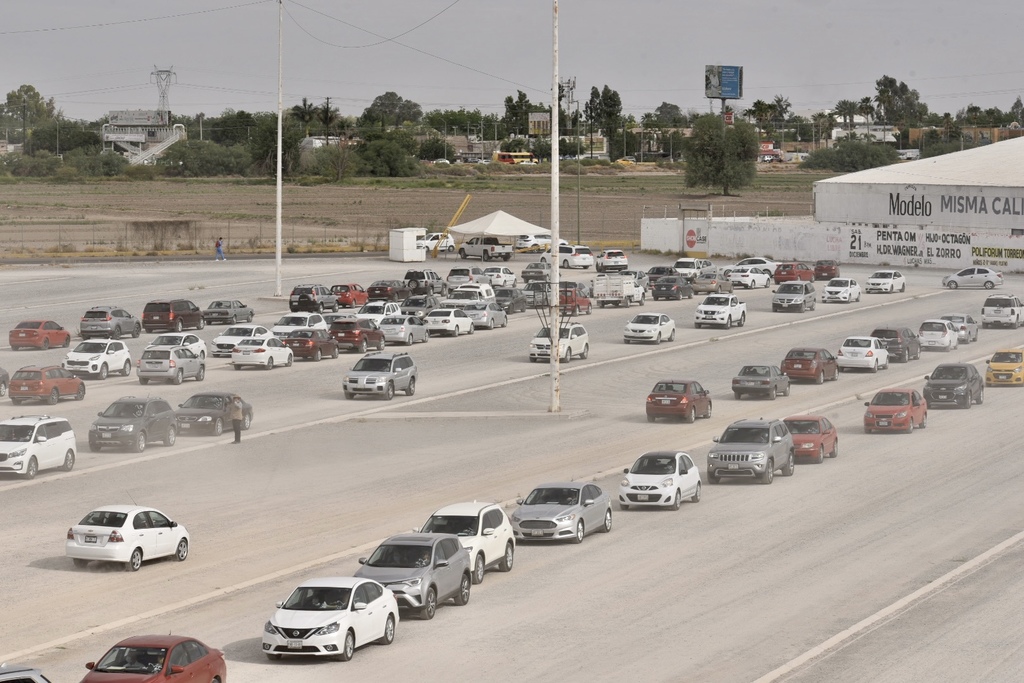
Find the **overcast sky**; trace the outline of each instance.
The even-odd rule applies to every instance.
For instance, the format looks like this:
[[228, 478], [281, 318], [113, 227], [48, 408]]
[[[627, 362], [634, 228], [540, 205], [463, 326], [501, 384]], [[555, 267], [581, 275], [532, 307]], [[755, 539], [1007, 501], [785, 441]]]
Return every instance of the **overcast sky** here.
[[[979, 6], [942, 0], [749, 0], [693, 2], [674, 0], [560, 0], [560, 78], [576, 77], [578, 99], [587, 100], [591, 86], [608, 86], [620, 93], [625, 113], [639, 116], [665, 102], [705, 111], [704, 64], [744, 66], [744, 100], [731, 104], [740, 111], [755, 100], [786, 96], [797, 114], [830, 108], [839, 100], [875, 95], [874, 81], [886, 73], [918, 90], [931, 111], [954, 113], [971, 103], [1006, 110], [1024, 90], [1024, 69], [1020, 59], [1024, 3], [993, 0]], [[156, 66], [176, 73], [169, 95], [171, 111], [184, 115], [218, 115], [225, 110], [276, 111], [278, 1], [269, 0], [3, 0], [0, 16], [0, 87], [5, 93], [27, 83], [54, 100], [67, 118], [92, 120], [114, 109], [156, 109], [159, 92], [150, 75]], [[284, 0], [284, 102], [286, 109], [306, 97], [319, 106], [328, 96], [344, 115], [357, 116], [379, 95], [389, 90], [420, 104], [424, 111], [451, 108], [503, 113], [503, 99], [522, 89], [533, 102], [550, 103], [552, 64], [552, 0]]]

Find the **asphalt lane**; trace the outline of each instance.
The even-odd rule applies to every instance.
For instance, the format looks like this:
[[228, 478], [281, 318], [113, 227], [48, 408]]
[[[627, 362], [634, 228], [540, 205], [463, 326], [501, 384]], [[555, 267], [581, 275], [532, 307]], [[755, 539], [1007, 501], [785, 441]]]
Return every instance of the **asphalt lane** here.
[[[34, 482], [0, 479], [5, 550], [0, 600], [20, 628], [0, 635], [0, 656], [41, 664], [56, 682], [73, 680], [116, 639], [141, 632], [188, 632], [226, 650], [232, 679], [251, 681], [334, 681], [341, 672], [381, 680], [405, 680], [412, 668], [428, 681], [449, 676], [451, 661], [469, 675], [607, 679], [636, 674], [638, 660], [653, 680], [754, 680], [1020, 531], [1023, 515], [1016, 497], [1022, 471], [1014, 452], [1017, 392], [988, 390], [985, 404], [970, 411], [932, 410], [928, 429], [911, 435], [864, 435], [859, 425], [864, 401], [884, 385], [918, 386], [938, 361], [980, 360], [997, 348], [1020, 345], [1017, 331], [984, 330], [979, 343], [872, 374], [844, 373], [836, 384], [795, 385], [791, 396], [774, 402], [732, 399], [728, 380], [744, 362], [779, 362], [790, 346], [819, 344], [835, 350], [842, 338], [887, 323], [911, 325], [948, 312], [979, 309], [984, 292], [939, 290], [937, 272], [913, 271], [906, 295], [872, 296], [852, 306], [821, 306], [810, 314], [772, 314], [769, 290], [740, 293], [750, 306], [749, 324], [741, 330], [693, 330], [689, 320], [697, 301], [649, 304], [642, 311], [665, 311], [680, 323], [676, 341], [659, 347], [622, 344], [621, 327], [638, 310], [600, 309], [581, 319], [591, 334], [591, 360], [570, 362], [562, 379], [563, 415], [548, 415], [546, 366], [526, 362], [526, 345], [539, 324], [532, 314], [515, 315], [509, 328], [412, 347], [422, 375], [416, 396], [386, 402], [342, 401], [337, 382], [357, 356], [265, 372], [232, 372], [222, 360], [211, 361], [206, 383], [144, 389], [177, 403], [201, 387], [239, 390], [257, 405], [257, 418], [241, 449], [224, 448], [227, 439], [181, 438], [173, 448], [155, 447], [143, 454], [81, 452], [75, 473], [44, 473]], [[591, 536], [580, 546], [522, 545], [512, 574], [489, 574], [466, 608], [444, 607], [432, 623], [402, 620], [394, 646], [364, 648], [352, 662], [266, 662], [258, 646], [262, 624], [295, 583], [310, 575], [349, 574], [378, 539], [417, 526], [438, 506], [466, 498], [510, 501], [544, 480], [594, 477], [615, 496], [620, 470], [646, 449], [681, 448], [691, 453], [702, 470], [709, 441], [734, 419], [821, 411], [840, 426], [841, 456], [764, 487], [740, 481], [705, 487], [703, 500], [676, 512], [616, 511], [612, 534]], [[267, 265], [232, 261], [225, 264], [168, 264], [147, 268], [2, 269], [0, 283], [9, 295], [0, 307], [0, 329], [44, 314], [66, 324], [116, 292], [132, 312], [156, 296], [253, 298], [260, 322], [274, 322], [283, 304], [266, 296], [272, 281]], [[160, 508], [189, 526], [194, 552], [185, 564], [157, 561], [135, 575], [100, 566], [77, 572], [63, 556], [63, 531], [94, 506], [133, 499]], [[693, 376], [712, 390], [715, 416], [692, 425], [645, 422], [642, 402], [653, 383], [668, 374]], [[363, 259], [307, 261], [289, 267], [287, 282], [369, 280], [405, 272], [402, 265]], [[70, 418], [83, 446], [91, 417], [115, 397], [141, 390], [133, 377], [90, 382], [86, 401], [44, 408]], [[906, 637], [900, 651], [968, 668], [973, 659]], [[4, 368], [59, 359], [61, 351], [0, 351]], [[827, 680], [834, 654], [795, 672], [803, 680]], [[1020, 652], [1006, 646], [989, 654], [1006, 672], [1021, 664]], [[880, 638], [863, 656], [883, 660], [901, 657]], [[846, 666], [847, 680], [875, 680], [871, 669]], [[978, 626], [980, 609], [962, 609], [965, 628]], [[985, 572], [1002, 568], [1012, 551], [995, 558]], [[1010, 275], [1007, 292], [1023, 284]], [[129, 342], [137, 355], [146, 339]], [[209, 342], [218, 328], [200, 332]]]

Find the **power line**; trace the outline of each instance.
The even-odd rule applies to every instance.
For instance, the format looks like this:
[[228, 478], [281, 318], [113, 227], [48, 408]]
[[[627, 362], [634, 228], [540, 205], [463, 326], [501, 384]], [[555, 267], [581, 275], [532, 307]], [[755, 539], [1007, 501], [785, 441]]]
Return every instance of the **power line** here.
[[276, 1], [277, 0], [255, 0], [252, 2], [225, 7], [201, 10], [178, 14], [118, 21], [62, 27], [50, 27], [34, 29], [24, 29], [5, 31], [0, 31], [0, 35], [12, 35], [54, 32], [101, 28], [159, 21], [207, 14], [224, 11], [228, 11]]

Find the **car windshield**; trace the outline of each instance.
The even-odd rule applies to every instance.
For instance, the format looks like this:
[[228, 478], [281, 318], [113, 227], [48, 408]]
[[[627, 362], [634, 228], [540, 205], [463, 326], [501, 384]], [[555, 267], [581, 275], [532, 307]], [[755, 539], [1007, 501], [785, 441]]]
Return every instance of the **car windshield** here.
[[786, 424], [792, 433], [797, 434], [820, 434], [820, 424], [818, 420], [785, 420]]
[[580, 490], [576, 488], [539, 488], [533, 490], [525, 500], [523, 505], [550, 505], [571, 506], [579, 504]]
[[163, 303], [150, 303], [146, 304], [144, 308], [144, 312], [149, 313], [165, 313], [170, 311], [171, 309], [170, 303], [165, 302]]
[[450, 298], [456, 300], [475, 300], [480, 298], [480, 293], [472, 290], [457, 290], [450, 293]]
[[787, 359], [815, 359], [817, 355], [816, 351], [808, 349], [793, 349], [786, 356]]
[[76, 346], [73, 352], [78, 353], [104, 353], [107, 347], [107, 343], [95, 342], [82, 342]]
[[84, 318], [89, 319], [107, 319], [110, 315], [107, 311], [103, 310], [91, 310], [84, 313]]
[[743, 376], [766, 377], [770, 375], [770, 368], [767, 366], [744, 366], [738, 375]]
[[167, 360], [170, 356], [170, 351], [168, 350], [148, 349], [143, 352], [142, 357], [143, 360]]
[[230, 327], [225, 331], [223, 336], [230, 337], [248, 337], [253, 336], [255, 332], [254, 328], [238, 327]]
[[160, 335], [151, 342], [150, 346], [178, 346], [183, 344], [184, 337], [179, 335]]
[[925, 322], [921, 324], [919, 331], [923, 333], [926, 332], [937, 332], [944, 333], [948, 330], [946, 324], [935, 322]]
[[718, 443], [756, 443], [765, 444], [769, 442], [769, 432], [767, 428], [761, 427], [730, 427], [725, 430]]
[[425, 274], [421, 271], [408, 271], [405, 275], [405, 280], [422, 280], [426, 279]]
[[430, 565], [431, 557], [431, 547], [427, 545], [386, 544], [378, 547], [366, 562], [366, 566], [388, 568], [423, 568]]
[[636, 324], [647, 325], [657, 325], [660, 321], [660, 316], [656, 315], [642, 314], [638, 314], [631, 322]]
[[208, 308], [211, 309], [227, 309], [231, 308], [232, 302], [230, 301], [212, 301]]
[[663, 277], [659, 279], [657, 284], [658, 286], [667, 285], [676, 285], [681, 284], [684, 282], [683, 278], [674, 276], [670, 276], [668, 277]]
[[819, 260], [815, 262], [815, 266], [832, 266], [836, 263], [832, 260]]
[[332, 293], [345, 293], [350, 291], [350, 287], [347, 285], [336, 285], [331, 288]]
[[136, 674], [156, 674], [162, 670], [167, 653], [167, 648], [145, 647], [134, 647], [116, 646], [105, 654], [103, 658], [94, 666], [94, 672]]
[[515, 290], [506, 288], [499, 288], [495, 290], [496, 298], [509, 298], [515, 296]]
[[261, 339], [243, 339], [238, 342], [238, 346], [253, 347], [259, 347], [264, 344], [265, 340]]
[[299, 329], [291, 332], [289, 336], [293, 338], [304, 339], [312, 339], [315, 335], [315, 331], [310, 329]]
[[358, 323], [355, 321], [336, 321], [331, 324], [331, 331], [340, 331], [353, 330], [358, 328]]
[[858, 338], [849, 338], [844, 341], [843, 346], [853, 348], [869, 348], [873, 345], [870, 339]]
[[717, 297], [713, 296], [705, 299], [704, 304], [711, 306], [727, 306], [729, 303], [729, 297]]
[[456, 269], [452, 269], [449, 274], [449, 277], [469, 276], [471, 272], [466, 268], [458, 268]]
[[363, 358], [358, 361], [353, 368], [353, 371], [374, 372], [386, 372], [390, 370], [392, 362], [388, 359], [376, 358]]
[[888, 271], [879, 271], [874, 273], [869, 277], [872, 279], [893, 279], [893, 273]]
[[277, 323], [278, 326], [302, 326], [308, 323], [307, 318], [300, 316], [283, 316]]
[[932, 373], [930, 377], [933, 380], [963, 380], [967, 379], [967, 372], [966, 368], [957, 366], [938, 366]]
[[401, 325], [405, 323], [407, 319], [400, 317], [385, 317], [381, 322], [381, 326], [388, 325]]
[[395, 283], [392, 281], [375, 281], [370, 287], [387, 288], [395, 286]]
[[689, 386], [685, 383], [660, 382], [654, 387], [653, 392], [661, 392], [686, 394]]
[[308, 587], [304, 586], [295, 589], [280, 609], [302, 611], [338, 611], [347, 609], [351, 593], [351, 588], [335, 587]]
[[648, 456], [644, 455], [635, 462], [630, 471], [633, 474], [656, 475], [673, 474], [675, 471], [675, 456]]
[[224, 397], [208, 395], [194, 395], [188, 399], [182, 404], [181, 408], [211, 410], [223, 410], [225, 401]]
[[[535, 338], [550, 338], [550, 332], [548, 327], [543, 327], [535, 336]], [[569, 328], [564, 327], [559, 329], [559, 339], [565, 339], [569, 338]]]
[[428, 313], [426, 317], [431, 318], [445, 318], [450, 317], [454, 314], [451, 309], [436, 309]]
[[133, 402], [119, 402], [112, 403], [102, 414], [103, 417], [116, 418], [127, 418], [142, 417], [145, 410], [145, 404]]
[[910, 405], [909, 394], [902, 392], [879, 392], [872, 398], [871, 405], [890, 406]]
[[127, 513], [99, 510], [88, 513], [79, 523], [80, 525], [91, 526], [99, 526], [111, 528], [121, 528], [124, 524], [127, 518]]
[[487, 310], [489, 305], [485, 302], [479, 302], [467, 305], [464, 310], [468, 311], [472, 311]]
[[784, 294], [796, 294], [803, 293], [804, 289], [803, 285], [794, 283], [788, 283], [781, 285], [777, 291], [777, 293]]
[[1011, 351], [1001, 351], [994, 354], [991, 360], [994, 363], [1019, 363], [1024, 361], [1024, 353]]
[[306, 295], [312, 293], [312, 288], [307, 286], [308, 287], [294, 287], [292, 294], [297, 295]]
[[41, 380], [41, 371], [25, 370], [17, 370], [12, 377], [13, 380]]
[[984, 303], [984, 307], [988, 308], [992, 307], [997, 308], [1013, 307], [1013, 300], [1005, 298], [989, 297]]
[[839, 288], [848, 288], [850, 285], [850, 281], [847, 279], [832, 279], [827, 283], [826, 287]]
[[365, 304], [359, 309], [359, 313], [364, 314], [381, 315], [385, 313], [385, 306], [378, 304]]
[[0, 442], [30, 442], [33, 432], [33, 427], [30, 425], [0, 425]]
[[414, 307], [423, 307], [427, 305], [427, 297], [411, 297], [406, 299], [404, 303], [405, 306]]
[[948, 320], [955, 323], [962, 323], [966, 322], [966, 317], [959, 315], [948, 315], [946, 316], [942, 316], [942, 320]]
[[717, 277], [717, 275], [710, 273], [703, 273], [698, 276], [698, 280], [710, 281], [714, 281]]
[[526, 266], [524, 270], [547, 270], [547, 264], [538, 262], [534, 262], [536, 263], [531, 263]]
[[469, 536], [475, 536], [479, 527], [479, 520], [478, 516], [434, 515], [427, 521], [422, 530], [425, 533], [442, 533], [453, 534], [464, 537]]
[[24, 322], [21, 322], [16, 325], [15, 329], [36, 329], [41, 327], [42, 323], [38, 321], [28, 321]]

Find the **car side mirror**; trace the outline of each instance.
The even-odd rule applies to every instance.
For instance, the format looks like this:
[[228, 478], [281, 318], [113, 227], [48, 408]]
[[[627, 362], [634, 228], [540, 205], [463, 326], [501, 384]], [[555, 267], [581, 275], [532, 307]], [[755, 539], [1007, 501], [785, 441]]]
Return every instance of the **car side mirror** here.
[[924, 378], [927, 380], [930, 380], [930, 375], [926, 375]]
[[870, 406], [870, 402], [864, 402], [865, 407], [866, 406]]
[[92, 670], [95, 666], [95, 662], [87, 662], [85, 666], [88, 670]]
[[358, 559], [358, 563], [362, 565], [365, 565], [367, 561], [367, 559], [366, 557], [362, 557]]
[[484, 536], [493, 536], [495, 532], [495, 528], [485, 528], [482, 532], [483, 537]]
[[439, 560], [439, 561], [435, 563], [434, 567], [439, 568], [448, 567], [450, 564], [448, 560]]
[[355, 602], [352, 606], [353, 611], [363, 611], [368, 607], [367, 603], [363, 602]]
[[171, 521], [170, 524], [170, 528], [176, 528], [178, 527], [178, 523], [174, 521]]
[[275, 603], [275, 604], [277, 608], [282, 608], [284, 604], [284, 601], [279, 601]]
[[986, 365], [990, 365], [991, 361], [990, 360], [986, 360]]
[[517, 498], [516, 500], [516, 504], [519, 505], [523, 505], [524, 501], [522, 498]]
[[717, 437], [713, 437], [713, 439], [712, 439], [714, 443], [718, 443], [719, 441], [719, 437], [715, 436]]
[[680, 475], [684, 475], [688, 473], [688, 469], [684, 467], [680, 469], [679, 473]]
[[47, 437], [41, 434], [36, 437], [35, 442], [38, 443], [44, 443], [47, 441]]
[[588, 499], [584, 500], [583, 505], [584, 507], [588, 507], [594, 505], [594, 500], [592, 499]]
[[186, 669], [182, 666], [176, 665], [172, 665], [169, 669], [169, 673], [173, 675], [174, 674], [182, 674]]
[[624, 468], [623, 470], [623, 474], [628, 474], [629, 472], [629, 468]]
[[782, 441], [782, 437], [780, 436], [774, 436], [772, 440], [773, 443], [778, 443]]

